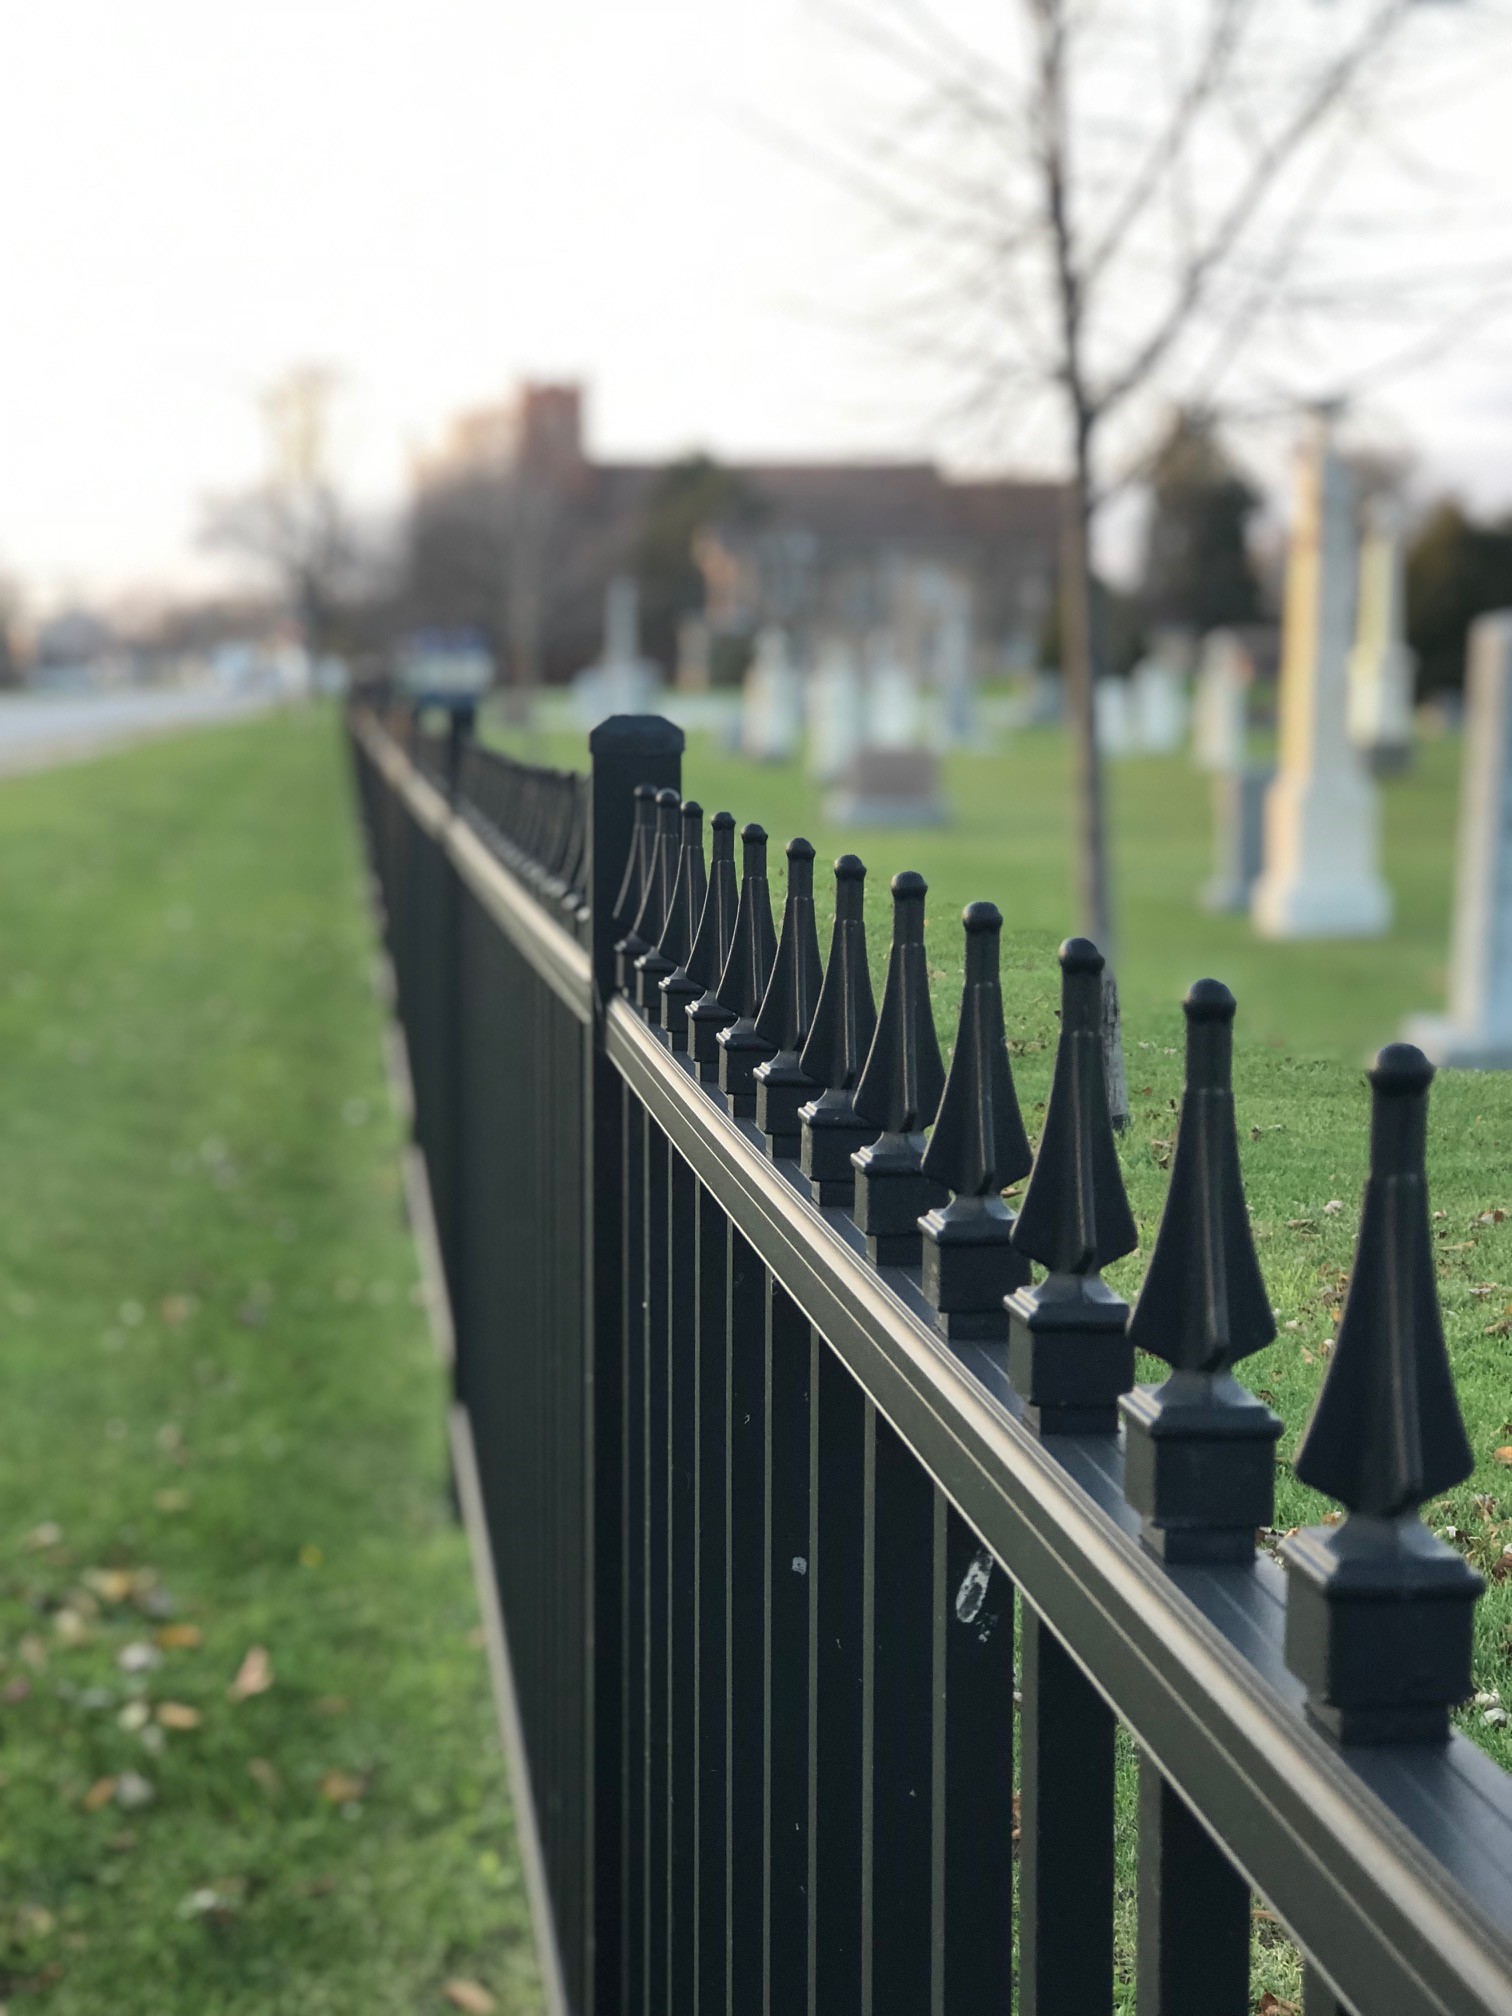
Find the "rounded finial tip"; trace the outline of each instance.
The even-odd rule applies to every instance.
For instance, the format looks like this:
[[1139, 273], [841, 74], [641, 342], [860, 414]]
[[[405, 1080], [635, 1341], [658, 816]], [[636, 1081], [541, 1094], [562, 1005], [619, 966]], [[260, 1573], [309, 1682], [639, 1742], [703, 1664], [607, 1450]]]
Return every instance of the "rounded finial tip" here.
[[1183, 1005], [1188, 1020], [1204, 1022], [1233, 1020], [1236, 1010], [1235, 997], [1225, 984], [1213, 978], [1202, 978], [1191, 984], [1184, 998]]
[[1435, 1068], [1417, 1046], [1403, 1042], [1394, 1042], [1383, 1047], [1377, 1054], [1368, 1074], [1371, 1084], [1377, 1092], [1389, 1095], [1410, 1095], [1425, 1092], [1435, 1075]]
[[746, 824], [741, 830], [741, 841], [752, 844], [764, 844], [768, 838], [766, 830], [758, 823], [753, 821]]
[[977, 900], [967, 905], [963, 912], [962, 921], [966, 931], [972, 934], [1000, 930], [1003, 922], [999, 908], [991, 901]]
[[733, 830], [735, 823], [734, 815], [725, 809], [714, 813], [711, 822], [712, 828], [719, 831], [726, 831]]
[[891, 893], [896, 898], [923, 897], [927, 892], [927, 882], [921, 874], [913, 870], [904, 870], [895, 875], [891, 882]]
[[680, 803], [680, 795], [674, 787], [666, 786], [658, 790], [656, 794], [656, 804], [663, 807], [677, 807]]
[[641, 782], [634, 787], [633, 797], [637, 800], [652, 801], [656, 798], [656, 787], [648, 782]]
[[1064, 941], [1059, 949], [1059, 961], [1064, 973], [1081, 973], [1096, 974], [1101, 973], [1105, 965], [1104, 957], [1092, 941], [1082, 937], [1073, 937]]
[[864, 863], [856, 854], [846, 853], [838, 857], [834, 865], [834, 872], [837, 881], [864, 881], [867, 871]]
[[812, 861], [815, 857], [815, 849], [811, 842], [800, 836], [792, 839], [785, 850], [787, 858], [791, 861]]
[[684, 799], [681, 808], [682, 816], [686, 821], [701, 820], [703, 816], [703, 807], [698, 801], [690, 799]]

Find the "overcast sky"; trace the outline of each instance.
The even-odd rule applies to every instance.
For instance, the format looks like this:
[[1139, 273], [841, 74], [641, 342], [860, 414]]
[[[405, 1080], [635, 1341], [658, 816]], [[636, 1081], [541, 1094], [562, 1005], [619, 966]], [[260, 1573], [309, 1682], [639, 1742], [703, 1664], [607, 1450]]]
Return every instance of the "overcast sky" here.
[[[868, 229], [840, 195], [754, 138], [745, 109], [792, 119], [818, 135], [846, 116], [846, 60], [795, 0], [549, 0], [262, 0], [256, 8], [169, 0], [54, 0], [8, 11], [0, 147], [0, 355], [0, 563], [41, 598], [192, 578], [198, 499], [252, 479], [260, 463], [255, 395], [292, 360], [331, 360], [348, 372], [345, 445], [353, 487], [375, 505], [401, 494], [407, 455], [459, 408], [497, 396], [522, 374], [586, 379], [595, 441], [605, 452], [662, 455], [693, 444], [743, 452], [930, 451], [939, 390], [855, 333], [823, 319]], [[1433, 472], [1490, 500], [1512, 501], [1512, 375], [1501, 372], [1502, 338], [1392, 393], [1379, 422], [1423, 453]], [[1500, 100], [1418, 136], [1501, 169], [1512, 159], [1512, 79], [1502, 79]]]

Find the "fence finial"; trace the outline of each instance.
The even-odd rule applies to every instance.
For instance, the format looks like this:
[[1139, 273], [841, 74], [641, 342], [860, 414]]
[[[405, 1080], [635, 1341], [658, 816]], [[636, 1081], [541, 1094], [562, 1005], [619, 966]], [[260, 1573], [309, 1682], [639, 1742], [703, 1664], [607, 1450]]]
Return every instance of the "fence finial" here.
[[1212, 978], [1196, 981], [1185, 996], [1186, 1076], [1166, 1204], [1145, 1278], [1129, 1324], [1130, 1344], [1174, 1368], [1162, 1386], [1138, 1386], [1119, 1403], [1127, 1428], [1125, 1492], [1142, 1519], [1144, 1544], [1166, 1561], [1249, 1561], [1258, 1529], [1271, 1524], [1274, 1508], [1274, 1448], [1281, 1422], [1231, 1376], [1232, 1364], [1271, 1343], [1276, 1329], [1251, 1235], [1240, 1170], [1232, 1091], [1232, 1027], [1237, 1004], [1227, 987]]
[[707, 892], [692, 948], [683, 970], [689, 985], [685, 991], [675, 974], [665, 983], [669, 997], [676, 987], [683, 997], [685, 1041], [702, 1080], [717, 1082], [718, 1053], [713, 1036], [733, 1018], [718, 1003], [717, 989], [733, 937], [738, 900], [734, 858], [734, 817], [729, 811], [719, 811], [711, 819], [712, 838]]
[[856, 1220], [874, 1264], [908, 1264], [920, 1258], [919, 1218], [924, 1211], [947, 1200], [943, 1187], [922, 1175], [923, 1129], [933, 1120], [945, 1081], [930, 1000], [924, 942], [926, 881], [919, 873], [906, 870], [892, 878], [893, 934], [886, 981], [874, 1036], [852, 1100], [858, 1117], [881, 1130], [880, 1137], [854, 1154]]
[[657, 1005], [656, 984], [662, 972], [649, 970], [646, 961], [655, 959], [655, 949], [666, 923], [675, 876], [680, 797], [675, 789], [665, 786], [656, 794], [656, 819], [651, 870], [634, 929], [647, 947], [633, 962], [634, 1000], [643, 1012], [651, 1013]]
[[787, 889], [776, 953], [767, 988], [756, 1022], [756, 1035], [777, 1048], [754, 1072], [757, 1125], [765, 1136], [770, 1157], [797, 1156], [800, 1143], [799, 1110], [819, 1089], [803, 1070], [799, 1058], [810, 1029], [823, 978], [813, 900], [813, 864], [816, 850], [806, 838], [794, 838], [787, 847]]
[[701, 919], [708, 887], [703, 848], [703, 809], [695, 800], [684, 800], [681, 811], [680, 842], [676, 876], [667, 922], [657, 949], [660, 956], [672, 962], [672, 969], [659, 980], [657, 1017], [675, 1052], [686, 1048], [686, 1008], [688, 999], [698, 990], [686, 970]]
[[613, 910], [616, 984], [623, 993], [633, 991], [633, 963], [649, 947], [638, 935], [635, 927], [653, 867], [656, 831], [656, 786], [642, 782], [634, 787], [632, 835], [623, 877]]
[[1127, 1307], [1100, 1279], [1100, 1268], [1135, 1248], [1138, 1236], [1127, 1203], [1106, 1099], [1101, 1030], [1103, 956], [1089, 940], [1074, 937], [1061, 945], [1062, 1024], [1043, 1134], [1013, 1236], [1015, 1249], [1049, 1269], [1048, 1281], [1010, 1296], [1010, 1374], [1024, 1401], [1026, 1422], [1043, 1432], [1110, 1432], [1115, 1428], [1117, 1400], [1133, 1383], [1133, 1353], [1126, 1336]]
[[855, 854], [842, 854], [835, 863], [836, 902], [830, 951], [812, 1026], [800, 1060], [807, 1077], [824, 1090], [800, 1109], [801, 1135], [800, 1166], [818, 1203], [849, 1203], [855, 1191], [851, 1154], [877, 1137], [877, 1129], [856, 1116], [852, 1094], [875, 1032], [876, 1012], [866, 950], [864, 911], [865, 866]]
[[752, 1076], [757, 1065], [774, 1053], [755, 1033], [755, 1020], [765, 994], [775, 950], [775, 936], [766, 871], [767, 834], [759, 824], [749, 823], [742, 829], [743, 867], [734, 934], [718, 990], [718, 1003], [734, 1017], [727, 1026], [717, 1030], [715, 1040], [719, 1051], [718, 1082], [733, 1116], [753, 1118], [757, 1101]]
[[1293, 1462], [1299, 1479], [1341, 1501], [1348, 1515], [1340, 1525], [1305, 1528], [1282, 1545], [1288, 1573], [1286, 1661], [1309, 1688], [1309, 1712], [1343, 1743], [1441, 1742], [1447, 1736], [1449, 1707], [1470, 1692], [1474, 1605], [1484, 1583], [1459, 1553], [1425, 1528], [1417, 1508], [1470, 1475], [1473, 1465], [1448, 1362], [1437, 1296], [1425, 1169], [1427, 1098], [1434, 1068], [1415, 1046], [1398, 1042], [1381, 1049], [1373, 1065], [1370, 1161], [1353, 1272], [1325, 1381]]
[[1029, 1264], [1011, 1248], [1015, 1216], [1002, 1200], [1002, 1188], [1028, 1174], [1033, 1159], [1019, 1109], [1006, 1042], [999, 970], [1002, 915], [991, 902], [974, 902], [962, 913], [966, 942], [964, 983], [956, 1043], [941, 1102], [921, 1165], [923, 1174], [954, 1192], [950, 1204], [931, 1210], [921, 1219], [923, 1292], [935, 1308], [937, 1326], [951, 1340], [1003, 1338], [1008, 1332], [1005, 1295], [1030, 1281]]

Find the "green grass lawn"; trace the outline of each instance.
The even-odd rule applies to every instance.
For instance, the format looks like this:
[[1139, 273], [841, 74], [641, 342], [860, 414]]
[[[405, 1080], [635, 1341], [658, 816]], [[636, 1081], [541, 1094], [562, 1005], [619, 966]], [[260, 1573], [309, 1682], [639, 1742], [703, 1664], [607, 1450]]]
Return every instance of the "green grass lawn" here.
[[396, 1126], [386, 1099], [356, 836], [334, 720], [290, 714], [0, 786], [0, 1321], [0, 2003], [62, 2016], [443, 2015], [449, 1979], [482, 1982], [505, 2012], [538, 2007], [526, 1916], [463, 1539], [447, 1509], [442, 1380], [428, 1344], [400, 1202]]

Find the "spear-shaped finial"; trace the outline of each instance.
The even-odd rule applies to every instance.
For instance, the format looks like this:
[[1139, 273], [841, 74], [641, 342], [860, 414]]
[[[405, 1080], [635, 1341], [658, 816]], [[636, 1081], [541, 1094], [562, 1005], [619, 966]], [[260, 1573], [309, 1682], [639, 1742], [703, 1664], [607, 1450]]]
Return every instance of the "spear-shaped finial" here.
[[1429, 1533], [1417, 1508], [1467, 1477], [1474, 1466], [1450, 1372], [1437, 1297], [1425, 1171], [1427, 1097], [1434, 1070], [1420, 1049], [1398, 1042], [1381, 1050], [1369, 1074], [1373, 1098], [1370, 1158], [1354, 1267], [1328, 1372], [1293, 1463], [1300, 1480], [1340, 1500], [1349, 1514], [1340, 1525], [1305, 1528], [1282, 1545], [1288, 1577], [1286, 1661], [1309, 1688], [1309, 1713], [1341, 1741], [1369, 1743], [1443, 1741], [1450, 1707], [1470, 1691], [1474, 1604], [1484, 1585], [1459, 1552]]
[[656, 820], [651, 868], [632, 934], [642, 939], [647, 949], [633, 961], [633, 987], [636, 1006], [649, 1013], [658, 1004], [654, 986], [664, 973], [645, 963], [656, 959], [656, 948], [667, 920], [676, 868], [680, 794], [671, 787], [663, 787], [656, 795]]
[[921, 1174], [924, 1129], [934, 1118], [945, 1080], [930, 1002], [924, 940], [926, 881], [917, 872], [905, 871], [892, 878], [893, 936], [882, 1002], [873, 1039], [852, 1100], [858, 1117], [882, 1130], [878, 1138], [854, 1154], [856, 1220], [874, 1264], [910, 1264], [920, 1257], [920, 1214], [947, 1199], [943, 1187]]
[[1004, 1296], [1030, 1281], [1028, 1263], [1011, 1249], [1015, 1217], [1002, 1200], [1002, 1189], [1027, 1174], [1033, 1160], [1018, 1105], [1006, 1043], [999, 968], [1002, 915], [992, 902], [974, 902], [962, 913], [966, 940], [964, 985], [956, 1043], [941, 1103], [921, 1162], [922, 1172], [954, 1193], [949, 1205], [931, 1210], [921, 1219], [923, 1291], [935, 1308], [938, 1327], [951, 1340], [1006, 1338], [1008, 1327]]
[[772, 1158], [797, 1155], [800, 1143], [799, 1110], [819, 1089], [802, 1069], [799, 1056], [809, 1033], [822, 980], [813, 897], [814, 848], [808, 840], [795, 837], [785, 850], [788, 866], [787, 889], [776, 955], [755, 1027], [757, 1036], [776, 1049], [754, 1072], [757, 1101], [756, 1118]]
[[1168, 1362], [1173, 1373], [1161, 1386], [1138, 1386], [1119, 1402], [1126, 1425], [1125, 1495], [1142, 1516], [1145, 1545], [1167, 1562], [1250, 1560], [1258, 1528], [1270, 1525], [1274, 1509], [1274, 1447], [1282, 1423], [1232, 1377], [1232, 1364], [1271, 1343], [1276, 1331], [1252, 1239], [1240, 1172], [1232, 1090], [1233, 995], [1221, 982], [1203, 978], [1186, 994], [1186, 1076], [1166, 1206], [1129, 1329], [1131, 1346]]
[[1103, 956], [1090, 941], [1075, 937], [1061, 945], [1062, 1024], [1044, 1130], [1013, 1237], [1016, 1250], [1051, 1270], [1039, 1287], [1018, 1289], [1009, 1299], [1010, 1331], [1009, 1371], [1025, 1403], [1025, 1420], [1042, 1432], [1111, 1432], [1116, 1426], [1117, 1398], [1133, 1384], [1133, 1353], [1126, 1336], [1127, 1307], [1100, 1279], [1100, 1268], [1134, 1249], [1138, 1237], [1126, 1200], [1106, 1098], [1101, 1028]]
[[703, 810], [695, 800], [685, 800], [681, 808], [678, 863], [667, 922], [657, 948], [659, 957], [671, 961], [671, 969], [659, 980], [655, 1013], [674, 1050], [686, 1048], [686, 1001], [696, 985], [689, 980], [685, 969], [698, 931], [707, 891], [707, 879], [703, 848]]
[[755, 1115], [756, 1099], [753, 1076], [756, 1067], [774, 1052], [756, 1033], [755, 1021], [765, 993], [775, 951], [775, 936], [766, 871], [767, 833], [754, 822], [742, 828], [743, 872], [733, 940], [718, 990], [718, 1001], [735, 1019], [715, 1033], [719, 1054], [718, 1081], [733, 1116], [749, 1118]]
[[811, 1029], [799, 1060], [806, 1077], [825, 1090], [801, 1108], [800, 1166], [817, 1203], [850, 1203], [854, 1193], [853, 1153], [876, 1138], [877, 1129], [856, 1116], [852, 1096], [876, 1028], [876, 1012], [867, 958], [864, 917], [865, 866], [857, 856], [845, 853], [835, 862], [836, 903], [829, 957]]
[[712, 846], [707, 881], [688, 954], [678, 969], [661, 983], [663, 1025], [676, 1052], [690, 1049], [692, 1033], [687, 1019], [692, 1008], [717, 981], [733, 928], [736, 900], [733, 849], [734, 820], [730, 812], [718, 812], [711, 819]]
[[633, 962], [650, 947], [636, 933], [635, 926], [653, 866], [656, 830], [656, 786], [642, 782], [634, 787], [632, 835], [624, 875], [614, 908], [616, 937], [614, 946], [616, 986], [623, 992], [633, 992]]
[[[687, 1010], [687, 1045], [702, 1083], [718, 1085], [720, 1053], [716, 1040], [719, 1031], [732, 1025], [737, 1014], [720, 999], [720, 989], [737, 932], [742, 896], [738, 890], [733, 859], [734, 819], [728, 812], [719, 812], [712, 822], [714, 835], [708, 896], [689, 972], [708, 975], [703, 991]], [[743, 840], [744, 873], [750, 875], [753, 852], [764, 864], [765, 834], [759, 842]], [[747, 827], [746, 833], [762, 831]]]

